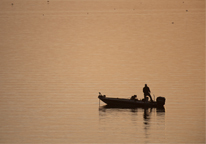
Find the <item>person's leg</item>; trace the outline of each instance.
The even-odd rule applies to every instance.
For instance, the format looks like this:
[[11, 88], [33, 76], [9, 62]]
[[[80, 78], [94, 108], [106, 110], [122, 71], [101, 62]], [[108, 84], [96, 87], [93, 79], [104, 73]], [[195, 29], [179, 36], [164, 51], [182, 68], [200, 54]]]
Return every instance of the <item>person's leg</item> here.
[[151, 101], [153, 102], [152, 98], [150, 94], [147, 95], [149, 96]]
[[147, 96], [144, 92], [144, 100], [146, 103], [146, 96]]

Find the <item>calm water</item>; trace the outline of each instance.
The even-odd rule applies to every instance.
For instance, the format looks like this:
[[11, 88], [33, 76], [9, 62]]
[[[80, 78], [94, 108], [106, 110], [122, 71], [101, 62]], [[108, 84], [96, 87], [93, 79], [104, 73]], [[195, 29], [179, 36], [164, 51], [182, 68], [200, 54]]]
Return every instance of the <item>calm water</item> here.
[[[6, 0], [0, 0], [0, 116], [0, 143], [102, 143], [205, 143], [205, 0], [186, 0], [182, 1], [176, 0], [171, 1], [163, 0], [155, 1], [149, 0], [145, 1], [141, 0], [109, 0], [101, 1], [91, 0], [87, 1], [81, 0], [52, 0], [48, 1], [38, 0], [18, 0], [14, 1]], [[150, 88], [153, 96], [166, 96], [166, 103], [164, 112], [157, 109], [129, 109], [105, 108], [102, 101], [99, 107], [98, 92], [111, 97], [128, 98], [136, 93], [138, 99], [143, 98], [142, 88], [146, 82]]]

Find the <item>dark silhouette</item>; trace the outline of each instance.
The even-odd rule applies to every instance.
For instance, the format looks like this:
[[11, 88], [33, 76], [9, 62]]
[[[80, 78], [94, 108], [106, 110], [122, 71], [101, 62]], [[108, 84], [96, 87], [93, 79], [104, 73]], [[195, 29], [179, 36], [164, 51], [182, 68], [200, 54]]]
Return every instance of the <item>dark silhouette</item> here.
[[147, 85], [146, 83], [145, 86], [143, 89], [144, 94], [144, 98], [146, 101], [146, 96], [149, 96], [151, 101], [153, 102], [152, 98], [150, 94], [150, 90], [148, 86]]
[[136, 95], [132, 96], [131, 96], [130, 100], [138, 100], [136, 99], [137, 95]]

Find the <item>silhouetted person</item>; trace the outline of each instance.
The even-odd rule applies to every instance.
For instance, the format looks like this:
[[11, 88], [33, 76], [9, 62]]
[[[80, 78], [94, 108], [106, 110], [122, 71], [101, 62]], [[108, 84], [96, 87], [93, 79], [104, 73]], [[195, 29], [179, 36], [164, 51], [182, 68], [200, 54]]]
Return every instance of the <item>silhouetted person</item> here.
[[136, 100], [137, 95], [133, 95], [135, 96], [131, 96], [130, 100]]
[[152, 98], [150, 94], [150, 90], [148, 86], [147, 85], [146, 83], [145, 86], [143, 89], [144, 94], [144, 98], [146, 101], [146, 96], [149, 96], [151, 101], [153, 102]]

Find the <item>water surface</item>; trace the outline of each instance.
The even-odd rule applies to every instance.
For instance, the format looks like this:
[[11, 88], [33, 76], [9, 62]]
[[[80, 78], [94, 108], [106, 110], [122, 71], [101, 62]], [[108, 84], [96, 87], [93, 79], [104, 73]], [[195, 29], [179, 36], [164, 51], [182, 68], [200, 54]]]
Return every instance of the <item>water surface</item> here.
[[[1, 53], [0, 66], [0, 143], [205, 143], [205, 2], [201, 0], [196, 1], [190, 0], [181, 1], [177, 0], [169, 1], [161, 0], [157, 2], [151, 1], [132, 0], [128, 1], [124, 0], [119, 1], [113, 0], [100, 1], [92, 0], [88, 1], [56, 0], [45, 1], [39, 0], [20, 0], [14, 1], [0, 0], [0, 49]], [[135, 94], [139, 99], [143, 98], [142, 87], [147, 83], [150, 88], [153, 96], [164, 96], [166, 100], [165, 111], [160, 111], [156, 109], [112, 109], [104, 108], [102, 101], [99, 108], [98, 92], [113, 97], [128, 98]]]

